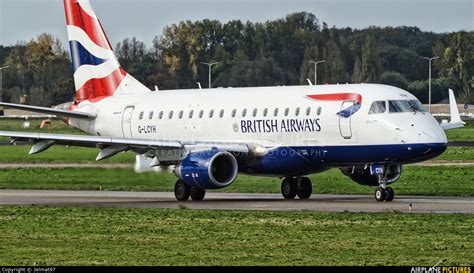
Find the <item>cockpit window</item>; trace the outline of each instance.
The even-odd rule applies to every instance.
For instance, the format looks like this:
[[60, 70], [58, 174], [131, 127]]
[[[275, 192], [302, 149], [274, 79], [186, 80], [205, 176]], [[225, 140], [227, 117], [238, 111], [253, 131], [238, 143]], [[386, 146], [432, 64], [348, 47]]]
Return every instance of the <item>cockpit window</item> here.
[[386, 102], [384, 101], [374, 101], [370, 109], [369, 114], [373, 114], [384, 113], [386, 112]]
[[389, 102], [389, 112], [391, 113], [412, 112], [426, 112], [426, 111], [422, 105], [418, 100], [392, 100], [390, 101]]
[[420, 101], [416, 100], [411, 100], [409, 101], [413, 104], [411, 105], [417, 110], [415, 111], [423, 112], [423, 113], [428, 111], [423, 107], [423, 106]]

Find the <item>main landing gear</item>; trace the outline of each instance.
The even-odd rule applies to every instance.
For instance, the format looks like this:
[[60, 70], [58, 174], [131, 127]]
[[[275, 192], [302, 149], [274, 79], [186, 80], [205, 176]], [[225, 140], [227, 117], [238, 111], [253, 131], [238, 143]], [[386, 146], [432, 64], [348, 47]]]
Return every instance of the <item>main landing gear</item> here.
[[179, 179], [178, 179], [175, 185], [174, 192], [175, 196], [178, 201], [187, 201], [190, 196], [192, 200], [196, 201], [200, 201], [204, 199], [205, 195], [205, 190], [188, 186], [183, 180]]
[[294, 199], [298, 194], [299, 199], [307, 199], [311, 197], [312, 191], [312, 185], [310, 179], [307, 177], [287, 177], [283, 179], [281, 186], [281, 193], [285, 199]]
[[375, 194], [375, 199], [380, 202], [385, 201], [391, 201], [394, 199], [394, 195], [395, 195], [394, 191], [391, 187], [387, 187], [387, 173], [386, 168], [384, 168], [384, 172], [382, 174], [378, 174], [379, 186], [380, 187], [376, 189], [374, 196]]

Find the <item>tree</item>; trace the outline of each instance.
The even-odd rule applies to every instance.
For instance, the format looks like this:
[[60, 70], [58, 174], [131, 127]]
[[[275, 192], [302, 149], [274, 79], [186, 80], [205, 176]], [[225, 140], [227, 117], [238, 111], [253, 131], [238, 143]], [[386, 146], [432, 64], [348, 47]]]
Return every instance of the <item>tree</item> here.
[[341, 52], [338, 45], [334, 40], [331, 40], [326, 43], [327, 52], [326, 69], [326, 78], [325, 76], [326, 82], [335, 84], [336, 83], [345, 82], [347, 78], [345, 74], [345, 69], [344, 64], [341, 57]]
[[380, 77], [379, 83], [398, 87], [405, 90], [408, 88], [408, 82], [406, 78], [400, 73], [391, 71], [387, 71], [383, 73], [382, 73]]
[[377, 82], [378, 78], [379, 70], [378, 66], [379, 66], [377, 58], [377, 52], [374, 40], [371, 34], [368, 34], [364, 45], [362, 49], [361, 68], [361, 82], [369, 83], [373, 83]]

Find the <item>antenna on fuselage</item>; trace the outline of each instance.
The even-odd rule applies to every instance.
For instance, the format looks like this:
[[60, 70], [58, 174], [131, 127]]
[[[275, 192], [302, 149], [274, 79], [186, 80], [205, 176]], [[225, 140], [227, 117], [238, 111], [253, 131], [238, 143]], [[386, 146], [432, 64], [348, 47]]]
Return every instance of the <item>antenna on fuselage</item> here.
[[158, 85], [157, 87], [155, 84], [155, 90], [153, 91], [159, 91]]
[[309, 85], [312, 86], [313, 86], [313, 84], [310, 79], [306, 79]]
[[196, 82], [196, 83], [201, 91], [202, 87], [200, 83], [201, 82]]

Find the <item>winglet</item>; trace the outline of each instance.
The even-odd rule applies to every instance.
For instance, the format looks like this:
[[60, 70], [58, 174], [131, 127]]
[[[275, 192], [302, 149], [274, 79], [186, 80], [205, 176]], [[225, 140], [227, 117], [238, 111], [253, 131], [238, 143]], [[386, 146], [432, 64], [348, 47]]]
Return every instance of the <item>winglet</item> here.
[[450, 116], [451, 118], [449, 123], [447, 123], [441, 124], [441, 127], [445, 130], [453, 129], [458, 128], [464, 127], [465, 122], [462, 121], [457, 107], [457, 103], [455, 99], [454, 93], [452, 89], [449, 89], [449, 96], [450, 112]]
[[449, 89], [449, 94], [450, 110], [450, 114], [451, 118], [450, 123], [460, 123], [464, 124], [466, 123], [462, 121], [458, 110], [457, 103], [455, 99], [454, 93], [452, 89]]

